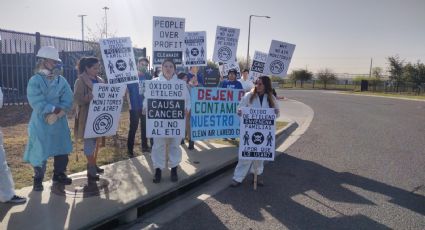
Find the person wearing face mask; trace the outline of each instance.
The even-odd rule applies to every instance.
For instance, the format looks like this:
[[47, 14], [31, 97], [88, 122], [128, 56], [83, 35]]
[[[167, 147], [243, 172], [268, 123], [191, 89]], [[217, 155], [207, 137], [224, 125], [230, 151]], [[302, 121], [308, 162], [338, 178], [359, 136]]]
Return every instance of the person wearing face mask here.
[[[138, 60], [138, 72], [139, 82], [130, 84], [127, 85], [127, 97], [129, 106], [130, 120], [128, 136], [127, 142], [128, 156], [130, 157], [134, 157], [134, 142], [137, 129], [140, 121], [141, 141], [142, 152], [146, 153], [150, 151], [147, 141], [146, 132], [146, 115], [143, 115], [142, 112], [144, 96], [142, 92], [143, 82], [146, 80], [151, 80], [152, 78], [148, 71], [149, 60], [145, 57], [140, 57]], [[151, 141], [151, 147], [152, 145], [152, 139]]]
[[[152, 160], [155, 173], [153, 180], [154, 183], [160, 183], [162, 175], [162, 171], [166, 165], [166, 155], [168, 150], [169, 159], [168, 165], [171, 169], [171, 173], [170, 177], [172, 182], [178, 181], [177, 168], [181, 161], [182, 157], [182, 151], [180, 147], [181, 138], [175, 137], [169, 138], [154, 138], [154, 142], [151, 153]], [[160, 76], [152, 80], [169, 81], [171, 84], [186, 83], [178, 78], [175, 72], [176, 66], [172, 59], [166, 58], [162, 64], [162, 72], [158, 75]], [[189, 114], [190, 106], [190, 98], [189, 93], [186, 87], [184, 88], [185, 102], [185, 115]], [[145, 96], [143, 106], [143, 113], [146, 114], [147, 106], [147, 100]]]
[[33, 191], [42, 191], [43, 187], [42, 183], [46, 168], [46, 162], [49, 157], [54, 157], [53, 182], [68, 185], [72, 183], [72, 179], [68, 177], [65, 173], [68, 162], [68, 156], [72, 151], [72, 145], [70, 131], [66, 115], [67, 111], [71, 110], [73, 102], [73, 96], [72, 91], [66, 79], [61, 76], [61, 62], [57, 49], [51, 46], [40, 47], [40, 49], [37, 54], [38, 60], [36, 67], [35, 74], [30, 78], [27, 88], [27, 96], [29, 104], [33, 110], [31, 116], [28, 127], [28, 141], [23, 158], [25, 162], [29, 162], [34, 167], [34, 172]]
[[[254, 89], [244, 95], [238, 107], [238, 115], [241, 116], [241, 109], [239, 109], [243, 107], [260, 108], [275, 108], [276, 117], [280, 116], [279, 115], [279, 108], [275, 96], [273, 95], [271, 81], [268, 76], [262, 76], [257, 79]], [[251, 172], [254, 173], [253, 160], [244, 160], [240, 159], [235, 169], [233, 178], [231, 186], [236, 187], [240, 185], [246, 176], [251, 167]], [[263, 186], [264, 184], [262, 175], [264, 167], [264, 161], [258, 159], [257, 172], [257, 182], [258, 186]]]
[[99, 83], [104, 83], [103, 79], [98, 76], [100, 68], [100, 63], [98, 58], [94, 57], [83, 57], [78, 61], [77, 67], [79, 74], [74, 86], [74, 98], [76, 106], [76, 119], [74, 131], [75, 133], [75, 138], [83, 139], [84, 145], [84, 153], [87, 159], [87, 178], [89, 182], [98, 181], [99, 179], [99, 174], [103, 174], [104, 169], [98, 167], [96, 161], [97, 138], [84, 138], [84, 134], [89, 110], [90, 103], [93, 98], [92, 89], [93, 91], [93, 85]]

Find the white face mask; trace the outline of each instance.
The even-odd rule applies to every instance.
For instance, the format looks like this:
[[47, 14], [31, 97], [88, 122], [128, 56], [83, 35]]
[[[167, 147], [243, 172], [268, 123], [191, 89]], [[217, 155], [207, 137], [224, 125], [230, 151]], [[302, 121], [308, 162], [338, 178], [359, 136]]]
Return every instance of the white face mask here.
[[38, 71], [39, 74], [45, 76], [49, 76], [51, 73], [51, 71], [46, 69], [42, 69]]

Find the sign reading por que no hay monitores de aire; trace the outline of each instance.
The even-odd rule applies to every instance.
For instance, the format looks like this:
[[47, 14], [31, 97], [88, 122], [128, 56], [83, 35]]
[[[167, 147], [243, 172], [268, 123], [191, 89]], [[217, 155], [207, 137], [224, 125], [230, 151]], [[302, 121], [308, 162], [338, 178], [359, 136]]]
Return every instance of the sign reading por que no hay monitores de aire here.
[[84, 134], [84, 138], [91, 138], [105, 136], [110, 136], [115, 135], [118, 127], [121, 112], [123, 101], [123, 97], [125, 93], [126, 86], [122, 84], [116, 85], [98, 83], [93, 85], [93, 99], [90, 103], [89, 107], [89, 111], [86, 123], [86, 128]]
[[213, 57], [213, 61], [217, 62], [230, 63], [236, 62], [236, 54], [240, 30], [236, 28], [225, 27], [217, 26], [216, 33], [214, 50]]
[[133, 51], [131, 39], [128, 37], [121, 37], [123, 38], [118, 38], [100, 39], [99, 43], [101, 49], [102, 57], [105, 69], [109, 84], [132, 83], [138, 82], [137, 66], [136, 65]]
[[270, 75], [282, 77], [286, 77], [288, 69], [293, 53], [295, 49], [295, 45], [293, 44], [288, 43], [274, 40], [272, 40], [270, 47], [269, 52], [265, 66], [265, 74]]
[[161, 65], [164, 59], [167, 58], [173, 59], [176, 65], [182, 65], [183, 61], [183, 55], [185, 31], [185, 18], [160, 17], [154, 16], [153, 19], [153, 65], [157, 66]]
[[181, 80], [160, 81], [156, 80], [147, 80], [145, 83], [145, 97], [147, 102], [146, 107], [146, 129], [147, 137], [165, 138], [174, 137], [178, 137], [183, 138], [185, 135], [185, 98], [187, 98], [187, 87], [185, 82]]

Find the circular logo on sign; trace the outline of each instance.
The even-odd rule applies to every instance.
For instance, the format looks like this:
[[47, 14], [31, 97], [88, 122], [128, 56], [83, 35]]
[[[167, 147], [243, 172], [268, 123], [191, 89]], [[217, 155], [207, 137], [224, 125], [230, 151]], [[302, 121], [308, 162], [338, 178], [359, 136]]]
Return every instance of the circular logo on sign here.
[[270, 63], [270, 71], [274, 74], [280, 74], [284, 69], [284, 63], [281, 61], [279, 60], [275, 60]]
[[113, 122], [113, 118], [112, 115], [105, 113], [103, 113], [96, 117], [93, 124], [93, 131], [98, 134], [104, 134], [110, 130], [112, 126]]
[[198, 57], [199, 51], [197, 48], [192, 48], [194, 49], [191, 49], [191, 55], [196, 57], [197, 55]]
[[252, 136], [252, 141], [253, 143], [258, 145], [263, 143], [264, 139], [265, 139], [263, 134], [260, 132], [255, 132]]
[[125, 61], [120, 59], [116, 61], [116, 68], [120, 71], [124, 71], [126, 69], [127, 65]]
[[228, 61], [232, 56], [232, 52], [230, 48], [228, 47], [225, 46], [221, 47], [218, 51], [218, 58], [223, 61]]

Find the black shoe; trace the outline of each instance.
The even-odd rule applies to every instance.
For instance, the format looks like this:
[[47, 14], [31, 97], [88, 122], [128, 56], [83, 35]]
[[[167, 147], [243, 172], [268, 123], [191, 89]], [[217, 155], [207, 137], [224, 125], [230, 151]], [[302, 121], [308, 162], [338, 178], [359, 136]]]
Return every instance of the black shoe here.
[[66, 185], [68, 185], [72, 184], [72, 179], [68, 177], [67, 176], [65, 173], [61, 173], [57, 174], [54, 174], [52, 179], [53, 181], [54, 182]]
[[237, 187], [241, 185], [241, 182], [238, 182], [234, 180], [232, 180], [231, 188], [232, 187]]
[[183, 145], [185, 144], [185, 139], [182, 139], [180, 144]]
[[133, 158], [134, 157], [134, 153], [133, 150], [128, 150], [128, 156], [129, 158]]
[[27, 199], [24, 197], [19, 196], [15, 195], [8, 201], [6, 202], [11, 203], [17, 204], [24, 203], [25, 203]]
[[33, 191], [43, 191], [44, 189], [42, 182], [42, 179], [34, 179], [33, 186]]
[[153, 179], [153, 183], [160, 183], [161, 179], [161, 169], [157, 168], [156, 167], [155, 174], [155, 175]]
[[172, 183], [173, 182], [177, 182], [178, 180], [177, 170], [177, 166], [172, 168], [171, 169], [171, 175], [170, 175]]
[[194, 141], [190, 140], [189, 139], [189, 144], [188, 148], [189, 150], [193, 150], [194, 148]]
[[104, 169], [103, 169], [96, 165], [96, 172], [99, 174], [103, 174], [104, 173]]

